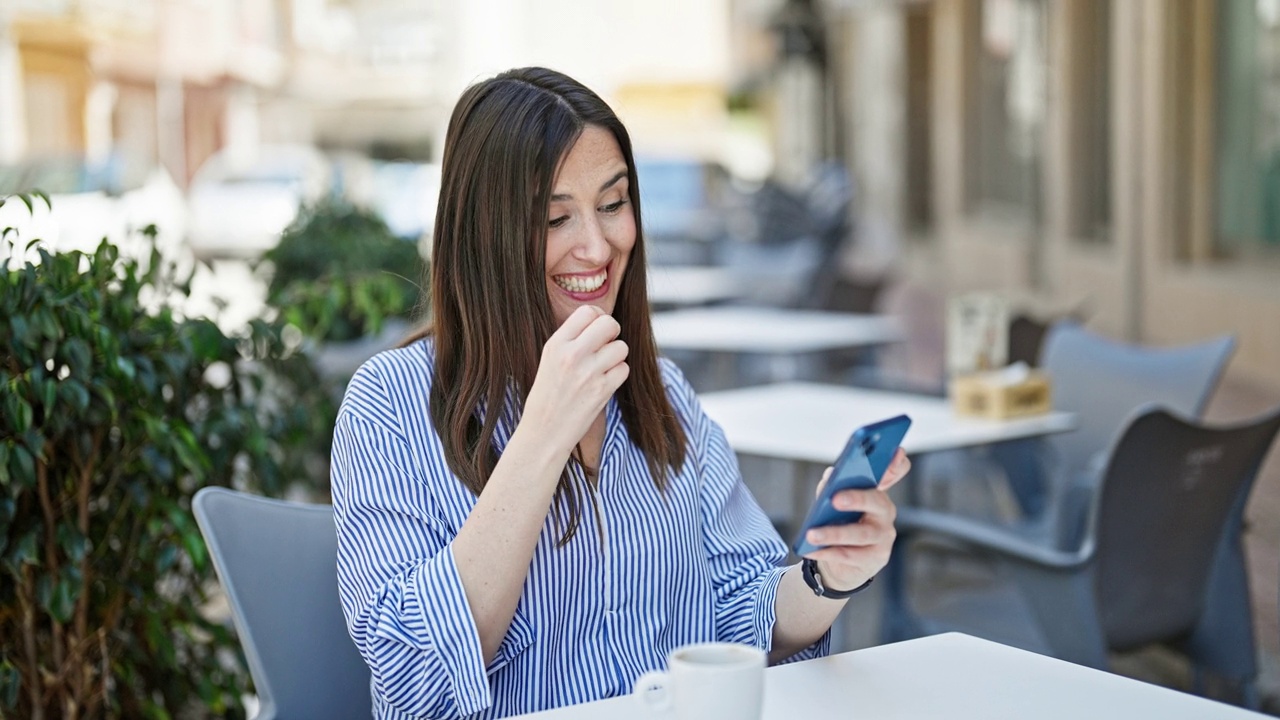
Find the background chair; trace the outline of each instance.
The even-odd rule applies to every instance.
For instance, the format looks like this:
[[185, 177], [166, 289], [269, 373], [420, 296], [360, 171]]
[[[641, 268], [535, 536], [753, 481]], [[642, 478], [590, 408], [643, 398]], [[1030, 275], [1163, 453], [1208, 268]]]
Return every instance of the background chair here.
[[257, 720], [284, 718], [371, 718], [370, 672], [347, 633], [339, 602], [336, 573], [336, 531], [331, 507], [274, 500], [209, 486], [197, 492], [193, 502], [195, 515], [230, 603], [233, 619], [261, 703]]
[[1199, 418], [1234, 349], [1234, 337], [1222, 336], [1195, 344], [1158, 348], [1115, 341], [1089, 331], [1073, 321], [1054, 322], [1044, 338], [1039, 365], [1052, 377], [1054, 409], [1075, 413], [1078, 425], [1074, 431], [1034, 441], [1004, 444], [992, 447], [992, 457], [1002, 469], [1023, 516], [1047, 524], [1046, 532], [1078, 532], [1079, 518], [1096, 484], [1102, 455], [1114, 441], [1127, 418], [1139, 407], [1154, 403], [1191, 418]]
[[[1195, 667], [1197, 690], [1205, 688], [1206, 675], [1231, 690], [1231, 699], [1256, 708], [1256, 653], [1242, 545], [1243, 511], [1248, 493], [1280, 427], [1280, 411], [1233, 427], [1208, 427], [1155, 408], [1140, 414], [1128, 425], [1110, 455], [1083, 532], [1076, 543], [1056, 546], [1028, 540], [1004, 528], [938, 512], [905, 508], [898, 514], [898, 541], [885, 577], [886, 595], [882, 620], [883, 640], [892, 641], [954, 629], [1106, 670], [1109, 651], [1126, 651], [1161, 642], [1185, 652]], [[942, 590], [910, 602], [907, 592], [915, 550], [927, 551], [930, 539], [940, 539], [952, 553], [957, 548], [996, 562], [994, 573], [978, 582], [971, 576], [956, 582], [929, 582]]]
[[1045, 338], [1054, 321], [1039, 319], [1023, 312], [1014, 315], [1009, 321], [1007, 355], [1007, 362], [1011, 364], [1021, 362], [1033, 367], [1038, 366]]

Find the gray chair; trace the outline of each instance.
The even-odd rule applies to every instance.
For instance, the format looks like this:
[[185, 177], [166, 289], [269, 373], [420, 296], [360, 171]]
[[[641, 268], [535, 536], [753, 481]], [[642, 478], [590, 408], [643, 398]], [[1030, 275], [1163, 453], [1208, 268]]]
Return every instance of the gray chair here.
[[[1211, 427], [1175, 416], [1163, 409], [1141, 411], [1129, 424], [1110, 453], [1078, 543], [1057, 546], [1031, 540], [1006, 528], [940, 512], [908, 508], [900, 511], [893, 559], [883, 574], [886, 591], [881, 630], [886, 642], [955, 629], [1101, 669], [1108, 668], [1108, 653], [1162, 643], [1184, 651], [1195, 667], [1198, 690], [1207, 678], [1230, 699], [1256, 708], [1256, 651], [1242, 547], [1243, 512], [1248, 493], [1280, 427], [1280, 411], [1233, 427]], [[994, 572], [986, 577], [930, 578], [912, 569], [932, 548], [995, 560]]]
[[370, 671], [348, 635], [339, 602], [336, 569], [336, 533], [331, 506], [273, 500], [223, 488], [207, 487], [196, 492], [192, 508], [229, 601], [233, 619], [261, 703], [257, 720], [300, 718], [371, 718]]
[[1023, 514], [1053, 533], [1078, 533], [1080, 516], [1096, 484], [1101, 460], [1131, 414], [1140, 407], [1154, 403], [1191, 418], [1199, 418], [1235, 347], [1234, 337], [1222, 336], [1194, 344], [1169, 347], [1153, 347], [1120, 342], [1098, 335], [1069, 320], [1053, 323], [1044, 338], [1039, 363], [1052, 379], [1054, 409], [1075, 413], [1077, 430], [1037, 440], [1002, 444], [992, 448], [992, 458], [1001, 466]]

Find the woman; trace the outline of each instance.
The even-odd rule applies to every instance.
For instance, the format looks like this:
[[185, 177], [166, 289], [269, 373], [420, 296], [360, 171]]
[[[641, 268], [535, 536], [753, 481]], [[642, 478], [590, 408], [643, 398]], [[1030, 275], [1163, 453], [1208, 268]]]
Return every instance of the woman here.
[[[819, 656], [827, 651], [829, 627], [844, 603], [837, 590], [861, 587], [886, 563], [893, 539], [893, 505], [882, 491], [844, 492], [836, 506], [865, 511], [860, 524], [824, 529], [810, 540], [828, 547], [811, 556], [830, 597], [815, 595], [799, 566], [783, 567], [787, 549], [745, 488], [723, 434], [705, 415], [677, 367], [657, 357], [648, 312], [638, 184], [627, 131], [600, 98], [570, 78], [546, 69], [513, 70], [470, 87], [459, 100], [447, 131], [431, 273], [433, 327], [399, 349], [378, 355], [359, 369], [348, 388], [334, 434], [332, 490], [338, 533], [340, 594], [350, 633], [372, 670], [375, 714], [378, 718], [503, 716], [627, 693], [638, 675], [663, 665], [666, 652], [685, 643], [714, 640], [743, 642], [768, 649], [771, 661]], [[900, 455], [884, 481], [885, 489], [904, 475], [910, 463]]]

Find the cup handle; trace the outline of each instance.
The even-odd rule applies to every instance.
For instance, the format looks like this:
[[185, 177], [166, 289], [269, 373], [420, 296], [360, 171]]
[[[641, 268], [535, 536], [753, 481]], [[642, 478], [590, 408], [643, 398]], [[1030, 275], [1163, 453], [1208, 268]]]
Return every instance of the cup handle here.
[[637, 679], [633, 686], [633, 693], [641, 705], [652, 711], [661, 712], [670, 709], [672, 705], [671, 695], [668, 687], [669, 677], [668, 673], [656, 670], [647, 672]]

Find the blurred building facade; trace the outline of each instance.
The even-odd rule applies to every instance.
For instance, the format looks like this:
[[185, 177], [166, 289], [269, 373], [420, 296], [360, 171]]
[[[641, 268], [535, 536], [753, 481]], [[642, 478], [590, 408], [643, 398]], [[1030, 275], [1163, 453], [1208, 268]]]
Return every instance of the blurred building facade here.
[[1156, 343], [1186, 342], [1222, 332], [1236, 332], [1240, 342], [1231, 371], [1280, 390], [1280, 31], [1280, 0], [826, 0], [820, 4], [845, 131], [840, 150], [860, 184], [859, 228], [895, 239], [901, 273], [945, 291], [999, 290], [1042, 312], [1075, 312], [1111, 335]]
[[263, 143], [354, 144], [384, 141], [412, 144], [430, 136], [423, 125], [440, 114], [443, 101], [436, 91], [439, 28], [432, 22], [435, 3], [400, 0], [225, 0], [8, 0], [0, 6], [0, 163], [65, 156], [99, 158], [117, 152], [143, 168], [161, 164], [182, 186], [210, 154], [223, 147]]
[[232, 5], [152, 0], [14, 0], [0, 17], [0, 54], [10, 57], [9, 66], [0, 70], [11, 78], [9, 102], [0, 107], [7, 160], [78, 156], [100, 161], [113, 152], [127, 155], [139, 166], [163, 165], [179, 183], [233, 131], [247, 104], [256, 111], [255, 96], [280, 84], [284, 63], [280, 3], [242, 1]]
[[440, 0], [6, 0], [0, 4], [0, 164], [48, 156], [126, 153], [143, 165], [163, 164], [182, 186], [217, 148], [258, 143], [295, 143], [414, 156], [421, 161], [437, 156], [453, 103], [466, 84], [509, 67], [541, 63], [573, 74], [612, 100], [648, 145], [674, 154], [715, 154], [724, 126], [729, 39], [728, 0], [704, 2], [597, 3], [586, 0], [473, 0], [462, 4]]

